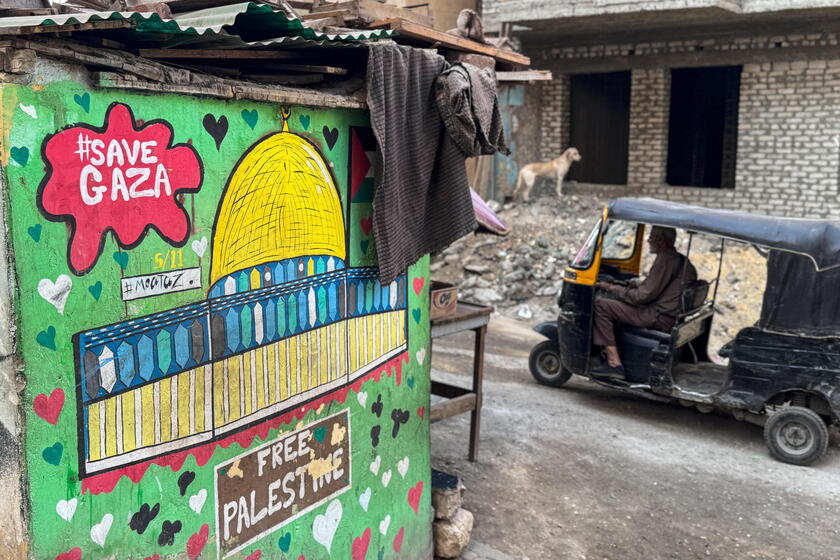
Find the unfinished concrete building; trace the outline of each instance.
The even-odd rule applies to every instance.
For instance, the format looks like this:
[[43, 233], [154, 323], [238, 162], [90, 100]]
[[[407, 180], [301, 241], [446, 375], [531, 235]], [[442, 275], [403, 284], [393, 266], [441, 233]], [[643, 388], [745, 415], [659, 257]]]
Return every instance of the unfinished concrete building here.
[[577, 146], [584, 158], [567, 177], [567, 191], [619, 195], [651, 196], [694, 203], [804, 217], [840, 217], [840, 2], [799, 0], [693, 0], [667, 1], [581, 0], [483, 0], [483, 16], [488, 27], [517, 38], [535, 67], [553, 71], [553, 80], [527, 90], [526, 99], [515, 115], [516, 165], [557, 157], [568, 145]]

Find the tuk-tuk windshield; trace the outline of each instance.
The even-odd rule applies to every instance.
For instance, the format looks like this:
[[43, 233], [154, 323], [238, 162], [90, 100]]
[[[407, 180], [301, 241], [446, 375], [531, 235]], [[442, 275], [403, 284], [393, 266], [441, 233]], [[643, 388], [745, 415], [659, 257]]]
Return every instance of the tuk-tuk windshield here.
[[624, 261], [632, 258], [635, 251], [635, 246], [638, 224], [627, 221], [618, 221], [610, 220], [607, 225], [607, 229], [603, 237], [602, 250], [602, 258], [606, 260]]
[[595, 255], [602, 224], [602, 220], [599, 219], [592, 230], [571, 264], [571, 267], [583, 270], [587, 269], [592, 265]]

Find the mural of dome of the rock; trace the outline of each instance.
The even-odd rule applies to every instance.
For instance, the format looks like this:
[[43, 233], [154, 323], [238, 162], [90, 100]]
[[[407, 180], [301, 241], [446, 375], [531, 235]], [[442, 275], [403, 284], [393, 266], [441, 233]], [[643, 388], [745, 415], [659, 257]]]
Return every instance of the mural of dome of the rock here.
[[342, 387], [406, 351], [406, 280], [404, 275], [388, 285], [380, 285], [375, 267], [348, 267], [348, 230], [339, 192], [329, 164], [313, 141], [288, 130], [286, 111], [281, 131], [267, 135], [247, 149], [231, 172], [217, 210], [209, 254], [211, 258], [207, 298], [185, 306], [82, 332], [74, 337], [79, 385], [80, 426], [84, 451], [79, 457], [84, 477], [219, 439]]

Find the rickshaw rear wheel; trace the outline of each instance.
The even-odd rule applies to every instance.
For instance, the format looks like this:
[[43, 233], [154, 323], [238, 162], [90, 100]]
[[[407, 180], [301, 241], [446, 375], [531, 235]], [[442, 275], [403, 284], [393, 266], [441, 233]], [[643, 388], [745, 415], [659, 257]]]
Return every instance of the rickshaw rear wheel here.
[[554, 343], [548, 339], [539, 343], [532, 348], [529, 357], [529, 368], [532, 375], [538, 383], [554, 387], [559, 387], [566, 383], [570, 378], [572, 373], [563, 367], [558, 349]]
[[807, 408], [795, 406], [790, 406], [775, 413], [767, 421], [764, 428], [764, 438], [772, 456], [780, 461], [796, 465], [804, 466], [811, 465], [822, 457], [826, 452], [829, 440], [829, 435], [827, 427], [823, 419], [815, 412]]

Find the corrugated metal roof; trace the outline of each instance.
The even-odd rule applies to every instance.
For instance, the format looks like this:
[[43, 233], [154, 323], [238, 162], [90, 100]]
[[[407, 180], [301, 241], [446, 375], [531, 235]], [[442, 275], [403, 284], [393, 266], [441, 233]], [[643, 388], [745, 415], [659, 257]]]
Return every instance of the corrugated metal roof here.
[[388, 30], [355, 31], [346, 33], [326, 34], [304, 26], [300, 19], [266, 5], [249, 2], [233, 4], [176, 14], [170, 19], [165, 19], [153, 12], [89, 12], [44, 16], [28, 16], [0, 18], [0, 35], [3, 28], [94, 23], [101, 21], [129, 20], [135, 25], [129, 31], [140, 35], [171, 34], [208, 36], [215, 35], [236, 35], [247, 44], [263, 46], [289, 42], [291, 37], [301, 40], [337, 42], [374, 40], [394, 36], [395, 32]]

